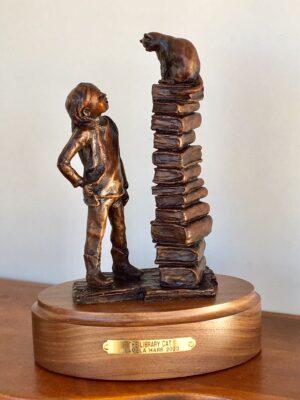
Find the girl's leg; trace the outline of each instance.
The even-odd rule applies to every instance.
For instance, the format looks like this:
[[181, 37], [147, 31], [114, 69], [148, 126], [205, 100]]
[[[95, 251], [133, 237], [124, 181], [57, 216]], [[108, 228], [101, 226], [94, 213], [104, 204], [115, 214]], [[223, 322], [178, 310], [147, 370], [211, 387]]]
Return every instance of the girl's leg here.
[[86, 281], [90, 286], [105, 287], [112, 284], [113, 280], [104, 276], [101, 272], [100, 265], [102, 241], [105, 231], [108, 214], [108, 211], [112, 201], [111, 199], [102, 199], [99, 206], [88, 206], [88, 215], [87, 222], [86, 241], [84, 251], [84, 257], [86, 268]]
[[129, 252], [128, 251], [126, 237], [126, 230], [124, 216], [124, 208], [123, 204], [119, 201], [118, 201], [110, 207], [109, 212], [109, 219], [112, 227], [111, 236], [112, 248], [111, 252], [113, 260], [113, 270], [115, 277], [127, 281], [134, 280], [138, 280], [142, 276], [143, 272], [137, 268], [131, 265], [128, 259]]

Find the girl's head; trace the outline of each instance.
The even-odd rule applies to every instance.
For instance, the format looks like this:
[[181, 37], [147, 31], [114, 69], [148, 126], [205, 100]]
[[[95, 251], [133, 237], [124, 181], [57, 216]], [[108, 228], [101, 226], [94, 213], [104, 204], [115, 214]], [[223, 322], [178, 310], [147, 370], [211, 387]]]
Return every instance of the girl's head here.
[[100, 91], [97, 87], [92, 84], [88, 83], [80, 83], [71, 91], [66, 100], [65, 106], [70, 117], [74, 125], [84, 125], [93, 124], [98, 117], [104, 112], [108, 109], [108, 103], [106, 95]]

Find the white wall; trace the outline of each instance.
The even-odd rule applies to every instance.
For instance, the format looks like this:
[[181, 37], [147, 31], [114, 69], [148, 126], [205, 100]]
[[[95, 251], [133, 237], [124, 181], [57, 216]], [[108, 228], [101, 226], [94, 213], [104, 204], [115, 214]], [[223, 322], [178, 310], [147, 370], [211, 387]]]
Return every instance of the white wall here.
[[[92, 81], [108, 94], [111, 107], [109, 113], [119, 127], [122, 154], [130, 184], [131, 199], [126, 210], [128, 238], [132, 260], [137, 266], [152, 267], [155, 253], [150, 234], [150, 221], [154, 216], [154, 201], [150, 190], [152, 177], [151, 84], [159, 79], [159, 65], [154, 53], [145, 52], [139, 40], [144, 32], [157, 31], [190, 39], [197, 47], [202, 63], [202, 74], [206, 90], [202, 107], [203, 125], [198, 131], [197, 143], [203, 146], [204, 156], [203, 173], [208, 189], [214, 224], [213, 232], [207, 240], [207, 259], [216, 272], [234, 275], [250, 280], [262, 296], [264, 309], [293, 313], [299, 312], [300, 256], [300, 179], [299, 175], [300, 117], [300, 1], [276, 0], [171, 1], [33, 0], [0, 0], [1, 140], [1, 242], [0, 273], [2, 277], [55, 283], [84, 276], [84, 266], [82, 258], [87, 208], [83, 203], [80, 189], [75, 190], [56, 169], [57, 156], [70, 134], [70, 120], [64, 108], [65, 95], [80, 81]], [[110, 270], [109, 239], [104, 241], [103, 270]]]

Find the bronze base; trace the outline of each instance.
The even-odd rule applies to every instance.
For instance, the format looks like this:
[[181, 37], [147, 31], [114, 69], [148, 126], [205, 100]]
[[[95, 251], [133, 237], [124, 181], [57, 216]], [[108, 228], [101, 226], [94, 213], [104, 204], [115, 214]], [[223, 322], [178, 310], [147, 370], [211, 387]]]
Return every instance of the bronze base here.
[[[112, 302], [130, 300], [140, 300], [151, 301], [167, 299], [176, 299], [198, 297], [212, 297], [216, 295], [216, 290], [217, 282], [214, 273], [210, 268], [206, 267], [203, 277], [199, 286], [194, 289], [185, 289], [181, 288], [175, 289], [164, 288], [160, 286], [159, 268], [144, 269], [144, 274], [139, 281], [126, 282], [119, 280], [115, 280], [113, 286], [108, 288], [98, 289], [89, 287], [85, 280], [74, 281], [73, 285], [72, 294], [73, 300], [75, 304], [94, 304], [106, 302]], [[113, 277], [113, 273], [104, 273], [104, 276]]]

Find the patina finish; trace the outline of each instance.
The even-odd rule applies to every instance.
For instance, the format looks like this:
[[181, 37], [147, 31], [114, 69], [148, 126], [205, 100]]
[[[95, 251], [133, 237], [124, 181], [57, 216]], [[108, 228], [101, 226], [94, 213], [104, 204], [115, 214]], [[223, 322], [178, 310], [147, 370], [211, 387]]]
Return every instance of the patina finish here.
[[[101, 115], [108, 110], [108, 102], [106, 94], [102, 93], [97, 87], [89, 83], [80, 83], [69, 94], [66, 101], [66, 108], [72, 121], [72, 135], [59, 156], [57, 166], [62, 173], [74, 186], [83, 188], [84, 201], [88, 207], [86, 241], [84, 251], [87, 284], [92, 287], [107, 287], [112, 285], [113, 279], [104, 275], [100, 270], [101, 244], [105, 232], [107, 217], [110, 221], [112, 229], [111, 234], [113, 266], [114, 277], [123, 280], [137, 280], [143, 273], [129, 263], [124, 216], [124, 208], [129, 198], [127, 191], [128, 185], [120, 153], [117, 127], [111, 118]], [[71, 166], [71, 160], [78, 153], [84, 168], [83, 177]]]
[[[199, 176], [201, 172], [202, 150], [201, 146], [193, 144], [196, 139], [195, 129], [201, 126], [202, 119], [199, 111], [200, 103], [204, 96], [204, 87], [200, 72], [200, 61], [196, 49], [190, 41], [156, 32], [145, 33], [140, 41], [147, 51], [156, 53], [160, 63], [161, 71], [161, 78], [158, 84], [152, 85], [153, 113], [151, 123], [151, 128], [154, 132], [154, 144], [155, 150], [152, 157], [152, 161], [155, 166], [155, 172], [153, 181], [156, 185], [152, 189], [156, 205], [155, 219], [151, 224], [152, 239], [156, 244], [156, 258], [155, 263], [159, 265], [161, 287], [172, 289], [178, 288], [195, 290], [206, 280], [207, 272], [207, 261], [204, 255], [205, 243], [205, 238], [212, 231], [212, 218], [209, 214], [210, 206], [204, 200], [208, 193], [207, 189], [204, 185], [204, 180]], [[215, 290], [217, 282], [210, 268], [210, 285]]]
[[161, 68], [161, 83], [172, 84], [183, 83], [192, 84], [199, 83], [201, 79], [199, 75], [200, 69], [200, 62], [197, 51], [192, 43], [185, 39], [172, 37], [172, 36], [156, 32], [151, 32], [149, 33], [145, 33], [143, 37], [140, 41], [143, 45], [146, 51], [152, 52], [152, 51], [156, 52]]

